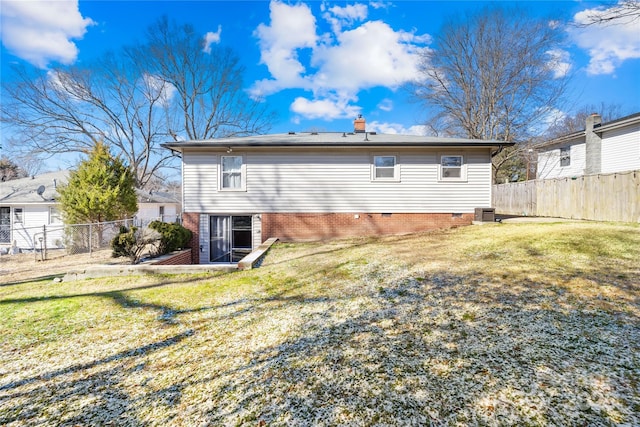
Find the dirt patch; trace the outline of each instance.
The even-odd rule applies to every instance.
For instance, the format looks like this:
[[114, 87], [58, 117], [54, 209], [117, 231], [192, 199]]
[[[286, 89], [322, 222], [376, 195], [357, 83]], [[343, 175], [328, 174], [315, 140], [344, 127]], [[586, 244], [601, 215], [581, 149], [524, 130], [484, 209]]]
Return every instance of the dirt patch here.
[[111, 258], [111, 249], [105, 249], [94, 252], [82, 254], [68, 254], [63, 251], [49, 251], [47, 254], [47, 259], [43, 261], [40, 253], [24, 253], [13, 255], [0, 255], [0, 283], [4, 284], [9, 283], [48, 277], [58, 276], [62, 276], [70, 270], [97, 264], [103, 265], [118, 264], [129, 264], [128, 258]]

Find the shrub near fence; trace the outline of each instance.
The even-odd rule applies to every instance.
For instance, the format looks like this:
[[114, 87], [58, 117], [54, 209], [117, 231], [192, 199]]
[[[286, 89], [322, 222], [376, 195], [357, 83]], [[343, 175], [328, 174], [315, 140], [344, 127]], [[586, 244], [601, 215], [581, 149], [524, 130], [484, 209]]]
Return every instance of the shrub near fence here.
[[541, 216], [605, 221], [640, 222], [640, 170], [620, 173], [591, 175], [572, 178], [565, 178], [493, 185], [492, 204], [498, 214]]

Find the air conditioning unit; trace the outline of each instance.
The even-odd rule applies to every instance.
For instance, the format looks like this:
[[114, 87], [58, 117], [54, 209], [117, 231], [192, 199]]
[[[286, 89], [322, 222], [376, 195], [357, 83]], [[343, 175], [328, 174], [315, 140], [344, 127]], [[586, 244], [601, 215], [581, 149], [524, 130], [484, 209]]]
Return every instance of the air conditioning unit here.
[[475, 210], [474, 221], [483, 222], [495, 222], [495, 209], [493, 208], [475, 208]]

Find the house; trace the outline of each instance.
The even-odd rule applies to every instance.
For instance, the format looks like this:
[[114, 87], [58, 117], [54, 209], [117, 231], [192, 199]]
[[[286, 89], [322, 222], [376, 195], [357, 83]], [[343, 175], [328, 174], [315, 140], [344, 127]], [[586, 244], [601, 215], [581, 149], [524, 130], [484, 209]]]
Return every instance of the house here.
[[541, 144], [536, 147], [537, 155], [537, 179], [544, 179], [574, 177], [585, 175], [607, 174], [635, 170], [640, 170], [640, 112], [635, 114], [602, 124], [601, 115], [593, 114], [586, 119], [585, 130], [569, 134]]
[[60, 211], [56, 199], [58, 195], [57, 186], [66, 181], [68, 173], [64, 171], [57, 171], [30, 177], [0, 182], [0, 248], [7, 248], [12, 246], [23, 249], [39, 248], [40, 238], [46, 238], [46, 244], [48, 248], [63, 247], [64, 227]]
[[[48, 248], [63, 248], [65, 239], [64, 228], [60, 209], [57, 200], [58, 195], [57, 190], [59, 185], [67, 182], [68, 176], [68, 171], [56, 171], [35, 176], [0, 182], [0, 248], [16, 247], [25, 250], [39, 249], [41, 243]], [[137, 189], [139, 211], [135, 218], [137, 224], [145, 225], [156, 219], [172, 222], [179, 218], [180, 202], [167, 193], [149, 192]], [[39, 238], [46, 239], [46, 242], [40, 242]]]
[[234, 263], [270, 237], [293, 241], [340, 237], [407, 233], [470, 224], [473, 220], [475, 208], [491, 206], [491, 156], [494, 151], [513, 144], [504, 142], [400, 135], [385, 135], [365, 131], [364, 119], [358, 118], [353, 132], [308, 132], [174, 142], [162, 144], [182, 156], [183, 225], [193, 231], [193, 263]]
[[145, 226], [154, 220], [158, 220], [164, 222], [177, 222], [180, 218], [180, 201], [170, 193], [157, 191], [149, 191], [136, 189], [138, 204], [138, 211], [135, 216], [135, 223], [140, 226]]

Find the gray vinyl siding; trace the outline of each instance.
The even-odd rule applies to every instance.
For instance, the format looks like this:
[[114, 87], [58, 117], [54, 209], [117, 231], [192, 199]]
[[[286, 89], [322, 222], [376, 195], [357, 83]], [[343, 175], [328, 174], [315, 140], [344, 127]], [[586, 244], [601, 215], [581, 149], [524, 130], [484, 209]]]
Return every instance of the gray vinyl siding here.
[[633, 170], [640, 170], [640, 125], [618, 129], [611, 131], [603, 132], [602, 137], [602, 164], [601, 173], [609, 173]]
[[[218, 164], [221, 153], [184, 151], [183, 156], [184, 211], [191, 212], [242, 214], [274, 212], [313, 213], [327, 212], [344, 213], [354, 212], [411, 213], [473, 212], [476, 207], [491, 206], [491, 173], [490, 152], [488, 148], [462, 150], [414, 149], [390, 149], [318, 151], [234, 151], [234, 155], [243, 155], [246, 163], [246, 191], [218, 191]], [[439, 154], [462, 154], [467, 168], [467, 180], [463, 182], [444, 182], [438, 180]], [[372, 156], [379, 154], [395, 155], [399, 166], [400, 182], [378, 182], [371, 179]]]
[[218, 191], [218, 186], [217, 163], [218, 156], [210, 153], [202, 152], [183, 153], [183, 212], [207, 212], [207, 201], [211, 199]]

